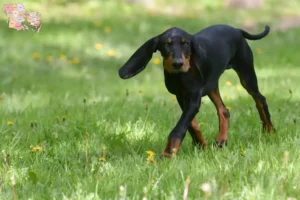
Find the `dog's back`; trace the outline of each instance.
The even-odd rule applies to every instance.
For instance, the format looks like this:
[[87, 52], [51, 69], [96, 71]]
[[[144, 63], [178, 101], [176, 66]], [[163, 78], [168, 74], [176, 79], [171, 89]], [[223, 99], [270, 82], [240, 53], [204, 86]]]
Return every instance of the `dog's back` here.
[[228, 25], [222, 24], [217, 24], [219, 25], [215, 25], [209, 26], [203, 29], [195, 34], [194, 33], [195, 37], [201, 37], [199, 36], [206, 37], [214, 37], [227, 36], [224, 34], [236, 34], [237, 29]]
[[194, 36], [198, 44], [204, 46], [208, 58], [218, 58], [222, 60], [226, 59], [228, 63], [230, 59], [233, 58], [239, 46], [240, 41], [244, 39], [243, 35], [237, 29], [227, 25], [214, 25], [206, 28], [195, 34]]
[[206, 50], [207, 57], [212, 58], [218, 58], [224, 62], [229, 63], [232, 58], [236, 55], [237, 51], [242, 50], [244, 48], [249, 48], [246, 39], [253, 40], [257, 40], [262, 38], [266, 36], [269, 32], [270, 28], [266, 26], [263, 32], [256, 35], [249, 34], [249, 33], [241, 29], [236, 28], [226, 25], [218, 24], [220, 25], [215, 25], [205, 28], [199, 32], [194, 35], [195, 38], [198, 44], [203, 45]]

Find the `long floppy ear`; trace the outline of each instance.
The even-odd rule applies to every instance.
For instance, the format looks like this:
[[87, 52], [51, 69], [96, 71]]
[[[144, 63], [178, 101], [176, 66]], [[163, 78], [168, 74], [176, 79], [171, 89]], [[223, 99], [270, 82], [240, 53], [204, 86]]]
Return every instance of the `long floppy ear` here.
[[119, 70], [119, 75], [122, 79], [126, 79], [130, 78], [134, 76], [143, 70], [151, 59], [152, 57], [153, 52], [156, 52], [158, 45], [158, 36], [157, 36], [150, 39], [139, 48]]
[[198, 44], [195, 38], [193, 36], [191, 43], [192, 54], [194, 54], [193, 56], [194, 62], [197, 68], [201, 75], [202, 75], [202, 73], [203, 69], [202, 69], [205, 64], [207, 57], [206, 51], [205, 51], [201, 45], [202, 44]]

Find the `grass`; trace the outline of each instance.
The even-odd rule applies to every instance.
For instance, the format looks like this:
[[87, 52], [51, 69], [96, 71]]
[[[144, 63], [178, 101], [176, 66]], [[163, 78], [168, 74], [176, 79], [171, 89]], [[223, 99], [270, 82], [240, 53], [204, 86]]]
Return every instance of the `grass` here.
[[[43, 12], [43, 26], [39, 34], [24, 31], [18, 32], [7, 28], [5, 21], [1, 21], [0, 87], [1, 91], [0, 102], [0, 146], [2, 151], [0, 173], [0, 199], [13, 199], [15, 194], [18, 199], [125, 199], [142, 199], [144, 195], [149, 199], [182, 199], [186, 178], [191, 177], [187, 196], [191, 199], [275, 199], [300, 198], [300, 135], [298, 123], [300, 119], [298, 114], [300, 95], [299, 87], [300, 59], [297, 53], [300, 49], [299, 29], [292, 29], [286, 32], [273, 32], [263, 40], [249, 43], [254, 53], [256, 70], [261, 91], [266, 96], [277, 133], [272, 135], [260, 133], [261, 126], [254, 102], [244, 90], [237, 89], [240, 84], [234, 72], [227, 70], [220, 80], [220, 89], [226, 105], [231, 107], [231, 114], [228, 147], [220, 150], [211, 147], [218, 132], [218, 121], [213, 104], [205, 97], [197, 118], [209, 146], [205, 152], [192, 147], [190, 136], [186, 137], [179, 153], [173, 160], [160, 159], [159, 155], [164, 148], [168, 134], [180, 116], [180, 109], [172, 95], [168, 93], [164, 85], [161, 65], [154, 64], [153, 59], [160, 58], [157, 52], [146, 69], [136, 77], [125, 81], [118, 77], [117, 71], [139, 45], [171, 26], [181, 27], [190, 32], [195, 32], [209, 24], [226, 23], [237, 26], [244, 20], [250, 19], [258, 21], [258, 32], [267, 24], [276, 25], [276, 20], [269, 17], [278, 14], [254, 11], [244, 12], [234, 12], [226, 10], [211, 10], [194, 13], [194, 17], [178, 16], [171, 17], [162, 13], [150, 14], [139, 7], [120, 7], [114, 2], [101, 3], [98, 13], [94, 6], [83, 5], [78, 16], [68, 10], [62, 19], [55, 12], [59, 13], [64, 8], [53, 5], [47, 8], [54, 12]], [[155, 152], [154, 163], [146, 164], [148, 150]], [[203, 192], [200, 188], [205, 182], [211, 186], [211, 192]], [[38, 4], [24, 4], [26, 8], [36, 9]], [[102, 44], [102, 49], [96, 49], [95, 44]], [[108, 55], [112, 49], [115, 56]], [[225, 85], [228, 80], [233, 86]], [[108, 26], [112, 31], [105, 32]], [[10, 120], [13, 124], [7, 125]]]

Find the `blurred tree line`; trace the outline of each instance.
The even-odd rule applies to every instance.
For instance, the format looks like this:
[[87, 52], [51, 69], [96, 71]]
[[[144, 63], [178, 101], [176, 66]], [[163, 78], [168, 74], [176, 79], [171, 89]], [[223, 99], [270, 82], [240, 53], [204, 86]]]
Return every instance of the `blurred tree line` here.
[[[264, 3], [264, 0], [210, 0], [213, 1], [222, 1], [224, 6], [226, 7], [237, 8], [251, 9], [258, 8], [262, 7]], [[154, 3], [157, 0], [97, 0], [100, 1], [118, 1], [131, 4], [141, 4], [147, 7], [151, 7]], [[84, 3], [90, 0], [48, 0], [46, 1], [50, 4], [55, 4], [64, 5], [70, 3]], [[201, 3], [201, 0], [199, 0], [199, 3]]]

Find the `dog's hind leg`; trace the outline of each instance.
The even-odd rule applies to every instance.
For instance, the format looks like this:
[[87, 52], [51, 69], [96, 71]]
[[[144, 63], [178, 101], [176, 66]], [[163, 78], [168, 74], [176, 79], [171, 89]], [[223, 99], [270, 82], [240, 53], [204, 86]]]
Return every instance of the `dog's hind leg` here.
[[239, 77], [240, 81], [242, 85], [252, 97], [255, 101], [258, 112], [259, 112], [260, 118], [263, 124], [263, 131], [267, 130], [269, 132], [275, 131], [271, 121], [271, 118], [266, 100], [266, 98], [261, 94], [259, 90], [257, 78], [254, 67], [253, 60], [253, 55], [251, 50], [247, 43], [245, 45], [244, 49], [241, 54], [238, 52], [237, 60], [236, 60], [234, 68], [233, 68], [237, 73]]
[[218, 86], [215, 89], [208, 94], [209, 97], [214, 104], [216, 108], [219, 120], [219, 133], [216, 139], [216, 143], [220, 148], [225, 144], [227, 143], [227, 137], [228, 139], [227, 133], [229, 125], [229, 121], [230, 115], [229, 111], [227, 110], [221, 98]]
[[200, 128], [197, 123], [196, 118], [196, 116], [192, 121], [190, 126], [189, 126], [188, 130], [193, 140], [193, 144], [196, 145], [200, 145], [203, 150], [206, 146], [206, 142], [202, 134], [202, 132]]

